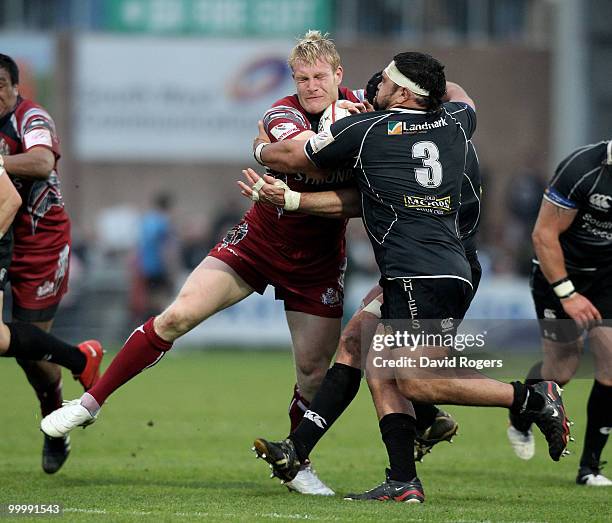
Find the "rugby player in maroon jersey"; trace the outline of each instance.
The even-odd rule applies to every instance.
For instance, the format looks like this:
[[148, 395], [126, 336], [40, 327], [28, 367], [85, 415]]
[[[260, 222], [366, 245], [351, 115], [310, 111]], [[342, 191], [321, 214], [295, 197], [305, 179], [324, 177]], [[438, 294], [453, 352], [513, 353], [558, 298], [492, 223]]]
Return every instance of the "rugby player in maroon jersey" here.
[[[99, 342], [91, 339], [77, 346], [67, 344], [48, 334], [61, 299], [67, 290], [70, 248], [70, 221], [64, 209], [57, 170], [57, 162], [60, 156], [59, 143], [53, 120], [44, 108], [18, 95], [19, 69], [12, 57], [0, 54], [0, 172], [7, 172], [18, 191], [21, 203], [15, 215], [12, 230], [2, 227], [3, 236], [0, 242], [0, 302], [7, 276], [11, 283], [13, 299], [12, 324], [0, 324], [0, 356], [14, 356], [23, 368], [39, 399], [43, 417], [62, 404], [60, 365], [70, 369], [86, 390], [94, 384], [99, 375], [99, 367], [103, 352]], [[62, 466], [71, 448], [68, 437], [52, 439], [45, 435], [43, 451], [43, 469], [48, 473], [54, 473]]]
[[[325, 375], [338, 344], [343, 308], [343, 282], [346, 263], [344, 235], [346, 220], [318, 218], [297, 213], [285, 213], [256, 203], [190, 275], [173, 303], [164, 311], [135, 330], [99, 382], [79, 400], [75, 400], [46, 418], [41, 425], [43, 432], [54, 437], [64, 436], [76, 426], [93, 421], [100, 407], [111, 393], [143, 370], [157, 363], [175, 340], [217, 312], [238, 302], [254, 292], [263, 293], [268, 284], [274, 286], [277, 299], [284, 300], [287, 319], [292, 338], [297, 378], [290, 409], [292, 428], [297, 425]], [[288, 59], [298, 93], [279, 100], [264, 115], [264, 125], [272, 141], [315, 135], [321, 114], [333, 102], [341, 98], [356, 103], [361, 101], [353, 92], [341, 86], [343, 71], [338, 54], [332, 41], [317, 31], [309, 31], [294, 47]], [[322, 181], [310, 179], [299, 173], [281, 176], [284, 182], [298, 190], [341, 190], [352, 183], [343, 172], [339, 172]], [[307, 462], [298, 478], [287, 486], [302, 493], [333, 495], [332, 491], [320, 481]]]

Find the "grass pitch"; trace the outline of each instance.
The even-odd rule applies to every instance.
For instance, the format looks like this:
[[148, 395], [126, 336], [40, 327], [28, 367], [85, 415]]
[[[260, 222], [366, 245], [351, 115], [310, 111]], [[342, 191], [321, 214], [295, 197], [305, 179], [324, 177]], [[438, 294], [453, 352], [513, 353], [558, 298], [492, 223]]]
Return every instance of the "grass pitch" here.
[[[20, 369], [12, 360], [0, 360], [0, 503], [61, 503], [64, 507], [63, 521], [299, 521], [554, 521], [610, 521], [612, 510], [612, 490], [578, 487], [574, 481], [584, 431], [585, 405], [592, 382], [578, 379], [565, 389], [564, 398], [571, 417], [576, 421], [571, 456], [556, 464], [548, 458], [545, 442], [538, 432], [536, 458], [526, 463], [515, 458], [506, 440], [506, 413], [501, 409], [448, 407], [461, 424], [455, 444], [440, 443], [418, 468], [425, 488], [426, 503], [421, 506], [374, 502], [363, 503], [290, 494], [275, 480], [268, 479], [268, 468], [249, 451], [254, 437], [280, 438], [286, 435], [288, 422], [286, 409], [294, 380], [290, 353], [232, 352], [176, 352], [113, 395], [94, 426], [72, 433], [72, 454], [62, 470], [54, 476], [45, 476], [40, 467], [42, 435], [37, 431], [40, 418], [33, 395]], [[312, 460], [322, 479], [340, 494], [368, 489], [384, 479], [385, 455], [367, 388], [363, 382], [358, 398], [316, 449]], [[72, 399], [81, 393], [67, 372], [65, 376], [66, 399]]]

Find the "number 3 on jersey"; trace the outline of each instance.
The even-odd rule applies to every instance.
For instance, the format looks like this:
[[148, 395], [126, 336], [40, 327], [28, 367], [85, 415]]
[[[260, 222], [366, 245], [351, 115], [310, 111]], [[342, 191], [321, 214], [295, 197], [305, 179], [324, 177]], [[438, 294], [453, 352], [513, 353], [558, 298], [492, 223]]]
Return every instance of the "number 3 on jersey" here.
[[417, 182], [422, 186], [428, 188], [434, 188], [440, 186], [442, 179], [442, 166], [439, 161], [439, 151], [435, 143], [428, 141], [421, 141], [415, 143], [412, 148], [412, 157], [416, 159], [421, 159], [424, 167], [415, 168], [415, 177]]

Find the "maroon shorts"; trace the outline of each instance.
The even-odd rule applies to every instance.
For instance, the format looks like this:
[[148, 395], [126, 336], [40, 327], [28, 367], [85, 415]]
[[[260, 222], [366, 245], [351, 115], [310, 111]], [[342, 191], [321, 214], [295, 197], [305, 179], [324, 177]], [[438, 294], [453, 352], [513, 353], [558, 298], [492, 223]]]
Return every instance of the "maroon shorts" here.
[[[301, 312], [322, 317], [341, 318], [343, 313], [344, 281], [346, 262], [344, 236], [333, 241], [323, 240], [316, 251], [306, 249], [302, 246], [291, 246], [286, 242], [274, 242], [256, 224], [243, 220], [229, 231], [223, 240], [210, 251], [209, 255], [225, 262], [250, 286], [261, 295], [269, 284], [275, 288], [275, 298], [284, 301], [285, 310]], [[321, 251], [321, 246], [326, 247], [325, 251]]]
[[13, 300], [14, 316], [21, 320], [28, 321], [47, 321], [53, 318], [61, 300], [68, 289], [68, 284], [70, 253], [70, 244], [68, 243], [44, 252], [36, 253], [24, 253], [14, 252], [9, 271]]

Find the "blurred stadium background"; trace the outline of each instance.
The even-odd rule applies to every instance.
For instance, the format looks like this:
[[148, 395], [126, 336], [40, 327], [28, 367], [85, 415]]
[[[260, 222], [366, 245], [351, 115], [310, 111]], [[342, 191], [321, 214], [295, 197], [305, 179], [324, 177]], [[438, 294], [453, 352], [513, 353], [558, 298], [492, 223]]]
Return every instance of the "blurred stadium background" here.
[[[612, 98], [609, 86], [612, 57], [612, 2], [599, 0], [249, 0], [0, 0], [0, 49], [18, 60], [22, 71], [22, 93], [46, 106], [57, 122], [63, 149], [60, 171], [66, 204], [73, 221], [73, 253], [70, 294], [57, 318], [55, 333], [70, 340], [96, 336], [109, 344], [120, 342], [147, 310], [147, 294], [136, 269], [141, 220], [152, 200], [162, 192], [172, 197], [171, 221], [177, 236], [168, 247], [175, 288], [250, 204], [235, 189], [242, 168], [255, 165], [250, 152], [258, 118], [273, 101], [294, 90], [285, 60], [297, 36], [314, 27], [331, 33], [342, 56], [347, 87], [359, 88], [397, 52], [412, 49], [429, 52], [447, 64], [447, 78], [462, 84], [478, 103], [479, 125], [475, 138], [484, 179], [480, 254], [484, 269], [483, 284], [469, 314], [481, 318], [532, 318], [533, 314], [526, 276], [531, 256], [530, 234], [544, 185], [556, 163], [575, 146], [611, 136]], [[225, 344], [235, 346], [286, 347], [290, 343], [281, 303], [269, 296], [254, 296], [215, 317], [186, 337], [184, 345], [203, 347]], [[350, 315], [377, 275], [368, 240], [358, 219], [350, 225], [346, 312]]]

